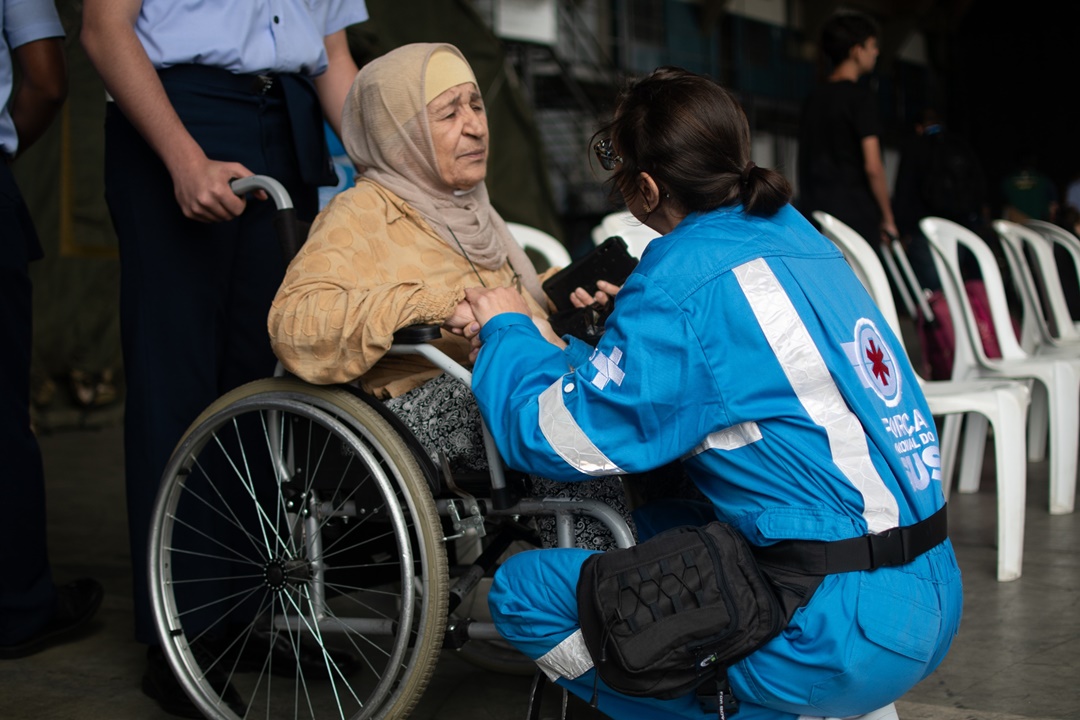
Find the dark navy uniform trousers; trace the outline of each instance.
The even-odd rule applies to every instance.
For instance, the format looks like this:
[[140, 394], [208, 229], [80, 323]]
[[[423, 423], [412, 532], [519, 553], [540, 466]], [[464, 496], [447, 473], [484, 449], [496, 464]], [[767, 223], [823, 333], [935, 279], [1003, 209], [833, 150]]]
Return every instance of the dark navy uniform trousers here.
[[0, 645], [18, 644], [38, 631], [52, 616], [56, 595], [47, 554], [45, 486], [40, 449], [30, 426], [29, 400], [30, 396], [29, 380], [32, 345], [32, 290], [27, 263], [41, 257], [41, 248], [28, 211], [9, 166], [0, 157], [0, 464], [0, 496], [7, 509], [0, 530]]
[[[172, 180], [164, 165], [114, 103], [106, 115], [106, 197], [119, 242], [121, 266], [121, 329], [126, 388], [124, 445], [128, 512], [134, 581], [136, 640], [157, 645], [148, 591], [148, 540], [154, 503], [166, 461], [191, 422], [221, 394], [251, 380], [272, 375], [276, 363], [268, 341], [267, 312], [284, 273], [285, 261], [272, 225], [274, 201], [250, 198], [244, 214], [228, 222], [207, 224], [184, 218], [176, 201]], [[167, 94], [185, 126], [211, 159], [240, 162], [255, 173], [271, 176], [285, 185], [301, 219], [311, 221], [318, 209], [317, 185], [333, 183], [319, 105], [310, 81], [296, 76], [275, 76], [269, 86], [258, 78], [200, 66], [179, 66], [160, 72]]]

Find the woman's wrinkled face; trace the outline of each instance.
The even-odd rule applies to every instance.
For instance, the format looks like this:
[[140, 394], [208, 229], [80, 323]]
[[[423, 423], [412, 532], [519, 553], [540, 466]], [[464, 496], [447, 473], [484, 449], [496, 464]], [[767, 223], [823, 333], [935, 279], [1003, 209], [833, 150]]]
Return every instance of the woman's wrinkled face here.
[[432, 100], [427, 106], [428, 120], [440, 176], [447, 185], [455, 189], [462, 190], [474, 187], [485, 179], [488, 141], [488, 126], [484, 106], [477, 87], [472, 83], [464, 83], [448, 89]]

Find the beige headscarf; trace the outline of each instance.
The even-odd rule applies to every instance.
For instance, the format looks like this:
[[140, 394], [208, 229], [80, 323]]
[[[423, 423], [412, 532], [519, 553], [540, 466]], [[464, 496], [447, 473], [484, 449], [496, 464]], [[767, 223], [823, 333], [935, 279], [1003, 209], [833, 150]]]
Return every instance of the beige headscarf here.
[[427, 103], [446, 90], [464, 82], [477, 83], [468, 62], [455, 46], [442, 43], [415, 43], [399, 47], [364, 65], [355, 78], [344, 104], [342, 127], [345, 148], [352, 161], [363, 170], [363, 176], [378, 183], [403, 199], [422, 216], [456, 253], [464, 253], [469, 260], [488, 269], [498, 269], [508, 260], [524, 286], [542, 306], [547, 306], [533, 264], [520, 245], [514, 240], [501, 217], [491, 205], [484, 182], [463, 193], [447, 186], [441, 178], [428, 123]]

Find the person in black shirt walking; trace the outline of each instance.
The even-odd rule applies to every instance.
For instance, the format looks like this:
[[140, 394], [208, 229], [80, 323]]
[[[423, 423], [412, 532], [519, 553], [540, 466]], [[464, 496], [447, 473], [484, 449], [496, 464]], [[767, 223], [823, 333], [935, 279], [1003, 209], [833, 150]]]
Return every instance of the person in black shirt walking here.
[[825, 23], [821, 38], [821, 49], [832, 68], [827, 82], [814, 89], [804, 102], [800, 119], [798, 161], [799, 210], [812, 220], [812, 211], [821, 210], [849, 225], [873, 245], [879, 245], [883, 234], [896, 237], [897, 230], [890, 202], [880, 142], [880, 126], [873, 92], [859, 81], [873, 71], [879, 54], [877, 25], [863, 14], [845, 12], [834, 15]]

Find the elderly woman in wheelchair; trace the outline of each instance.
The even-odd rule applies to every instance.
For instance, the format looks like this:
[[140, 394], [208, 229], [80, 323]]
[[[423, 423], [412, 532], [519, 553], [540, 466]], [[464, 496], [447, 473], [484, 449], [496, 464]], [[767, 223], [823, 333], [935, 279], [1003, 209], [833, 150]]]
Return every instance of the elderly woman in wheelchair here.
[[[542, 543], [603, 548], [633, 544], [633, 527], [619, 477], [570, 485], [578, 496], [553, 497], [562, 484], [506, 474], [469, 389], [469, 340], [438, 326], [461, 328], [472, 320], [465, 287], [514, 287], [545, 338], [562, 347], [546, 318], [550, 307], [532, 263], [489, 202], [485, 185], [488, 132], [483, 102], [470, 66], [455, 46], [414, 43], [390, 52], [362, 68], [344, 105], [343, 142], [361, 173], [356, 186], [336, 196], [321, 213], [289, 268], [267, 321], [272, 345], [288, 375], [250, 383], [220, 398], [193, 423], [168, 464], [152, 521], [150, 591], [166, 655], [188, 693], [207, 717], [289, 717], [392, 718], [407, 716], [427, 684], [444, 641], [455, 647], [470, 639], [498, 640], [490, 623], [456, 622], [450, 613], [518, 538], [537, 543], [536, 520]], [[471, 537], [476, 560], [451, 578], [457, 544], [446, 540]], [[306, 661], [276, 669], [268, 645], [284, 643]], [[577, 305], [608, 299], [579, 291]]]
[[[269, 324], [274, 349], [287, 370], [312, 383], [358, 382], [366, 391], [386, 400], [437, 462], [444, 456], [452, 473], [487, 472], [479, 414], [468, 387], [421, 359], [386, 354], [398, 329], [421, 323], [461, 325], [457, 312], [469, 312], [463, 293], [467, 286], [516, 287], [528, 305], [535, 322], [551, 343], [565, 345], [546, 322], [550, 307], [534, 267], [490, 203], [485, 185], [488, 149], [488, 127], [482, 99], [470, 67], [457, 50], [449, 45], [416, 44], [402, 47], [363, 68], [346, 101], [343, 122], [344, 143], [352, 161], [364, 170], [357, 185], [334, 199], [317, 220], [303, 248], [290, 267], [271, 311]], [[615, 477], [592, 482], [590, 494], [626, 514], [622, 483]], [[445, 332], [431, 343], [459, 363], [468, 366], [469, 344], [463, 337]], [[600, 548], [611, 546], [610, 537], [599, 524], [581, 522], [577, 543]], [[556, 494], [555, 484], [535, 478], [533, 493]]]

